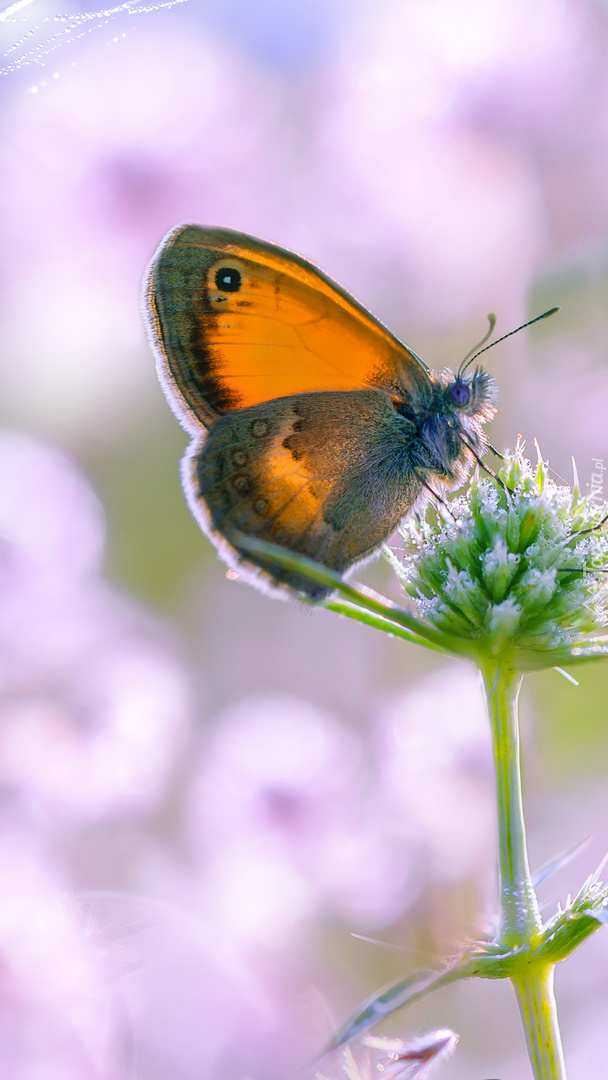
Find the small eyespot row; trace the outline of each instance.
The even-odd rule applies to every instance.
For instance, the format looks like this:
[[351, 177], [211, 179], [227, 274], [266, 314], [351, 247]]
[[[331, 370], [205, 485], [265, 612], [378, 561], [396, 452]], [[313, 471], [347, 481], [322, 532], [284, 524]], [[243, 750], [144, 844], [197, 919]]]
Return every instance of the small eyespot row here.
[[250, 490], [251, 485], [249, 478], [245, 475], [240, 474], [232, 479], [233, 487], [240, 493], [245, 493]]

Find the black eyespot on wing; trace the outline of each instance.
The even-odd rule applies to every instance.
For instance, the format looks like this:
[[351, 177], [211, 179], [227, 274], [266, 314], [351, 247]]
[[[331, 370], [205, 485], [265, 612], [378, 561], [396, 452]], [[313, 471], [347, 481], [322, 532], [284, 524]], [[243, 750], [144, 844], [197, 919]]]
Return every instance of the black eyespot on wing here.
[[469, 404], [471, 393], [469, 383], [457, 378], [449, 386], [449, 393], [450, 399], [455, 406], [460, 407], [464, 407]]
[[252, 483], [250, 478], [244, 474], [240, 474], [232, 478], [232, 485], [237, 492], [242, 495], [250, 493], [252, 490]]
[[215, 275], [215, 284], [218, 289], [225, 292], [237, 292], [241, 287], [241, 274], [239, 270], [234, 267], [223, 267], [218, 269]]

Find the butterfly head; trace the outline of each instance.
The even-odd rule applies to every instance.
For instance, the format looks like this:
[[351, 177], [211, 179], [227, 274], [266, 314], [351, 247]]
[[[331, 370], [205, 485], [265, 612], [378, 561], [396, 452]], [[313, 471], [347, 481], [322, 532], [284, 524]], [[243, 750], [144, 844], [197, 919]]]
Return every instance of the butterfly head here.
[[479, 424], [485, 423], [492, 419], [496, 412], [497, 388], [495, 380], [483, 368], [478, 368], [470, 375], [459, 373], [455, 375], [451, 372], [446, 372], [442, 380], [447, 399], [453, 409], [456, 416], [472, 418]]
[[420, 457], [419, 466], [451, 486], [463, 479], [471, 460], [471, 451], [475, 457], [484, 452], [486, 443], [482, 428], [496, 413], [497, 387], [494, 379], [479, 367], [474, 373], [455, 373], [448, 371], [431, 375], [431, 393], [426, 407], [419, 409], [418, 436], [416, 442]]

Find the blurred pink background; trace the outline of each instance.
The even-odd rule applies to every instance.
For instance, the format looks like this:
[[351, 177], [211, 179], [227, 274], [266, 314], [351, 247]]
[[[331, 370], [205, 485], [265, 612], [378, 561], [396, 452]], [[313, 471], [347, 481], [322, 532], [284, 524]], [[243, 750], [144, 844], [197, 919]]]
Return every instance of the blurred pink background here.
[[[272, 1080], [315, 1075], [311, 1061], [338, 1023], [374, 989], [419, 967], [436, 967], [489, 925], [495, 897], [493, 797], [488, 738], [476, 675], [464, 665], [442, 662], [328, 613], [274, 601], [227, 579], [215, 553], [189, 517], [179, 486], [178, 463], [186, 440], [162, 398], [142, 326], [139, 296], [144, 269], [162, 235], [180, 220], [232, 227], [297, 250], [346, 287], [433, 366], [457, 365], [497, 312], [499, 333], [557, 303], [562, 313], [501, 345], [485, 357], [502, 390], [491, 439], [499, 447], [535, 437], [557, 473], [570, 479], [573, 454], [584, 486], [608, 455], [608, 6], [591, 0], [460, 0], [208, 0], [122, 5], [100, 12], [50, 0], [0, 6], [1, 63], [0, 274], [0, 881], [0, 1070], [10, 1080]], [[524, 695], [525, 775], [534, 867], [589, 836], [589, 848], [542, 887], [547, 914], [594, 869], [608, 847], [608, 671], [601, 665], [580, 671], [578, 690], [551, 672], [528, 678]], [[381, 1031], [402, 1036], [447, 1025], [461, 1034], [458, 1050], [437, 1074], [446, 1080], [520, 1080], [529, 1074], [515, 1004], [508, 985], [471, 983], [451, 989], [391, 1018]], [[605, 1059], [608, 941], [599, 933], [559, 972], [558, 989], [570, 1080], [587, 1080]], [[395, 590], [386, 565], [377, 562], [363, 576], [381, 590]], [[330, 1080], [345, 1074], [336, 1060], [321, 1067]]]

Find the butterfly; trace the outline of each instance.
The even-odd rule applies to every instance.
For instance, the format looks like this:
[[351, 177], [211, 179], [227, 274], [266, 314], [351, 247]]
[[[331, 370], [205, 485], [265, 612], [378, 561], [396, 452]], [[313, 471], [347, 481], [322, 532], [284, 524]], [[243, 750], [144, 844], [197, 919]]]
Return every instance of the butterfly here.
[[181, 224], [165, 236], [152, 259], [144, 283], [144, 308], [147, 330], [167, 400], [192, 439], [182, 464], [183, 487], [194, 517], [228, 564], [263, 588], [323, 599], [330, 590], [247, 549], [246, 538], [272, 542], [344, 574], [376, 552], [407, 515], [422, 508], [429, 495], [461, 485], [473, 461], [487, 449], [482, 426], [495, 414], [496, 384], [484, 369], [435, 372], [331, 279], [299, 256], [248, 235], [225, 229]]

